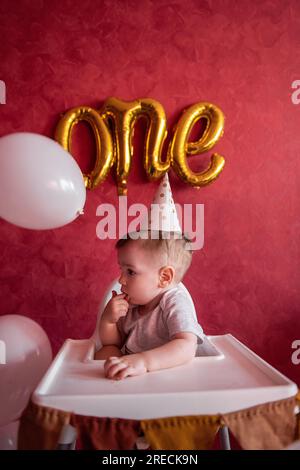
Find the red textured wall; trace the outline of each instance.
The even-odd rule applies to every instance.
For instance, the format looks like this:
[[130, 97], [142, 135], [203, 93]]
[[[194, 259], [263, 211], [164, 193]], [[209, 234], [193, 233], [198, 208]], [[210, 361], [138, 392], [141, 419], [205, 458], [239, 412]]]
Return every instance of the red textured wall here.
[[[1, 135], [18, 131], [36, 132], [52, 137], [61, 112], [75, 106], [90, 105], [99, 108], [110, 95], [129, 100], [148, 96], [160, 101], [166, 110], [170, 130], [184, 108], [199, 101], [209, 101], [220, 106], [226, 117], [225, 133], [215, 149], [226, 158], [225, 170], [215, 183], [199, 191], [186, 185], [171, 171], [170, 179], [176, 202], [205, 203], [205, 248], [196, 254], [185, 282], [195, 300], [200, 320], [208, 334], [232, 333], [276, 367], [300, 384], [300, 365], [291, 364], [292, 342], [300, 338], [299, 241], [300, 202], [299, 197], [300, 107], [291, 102], [291, 82], [300, 78], [300, 5], [298, 1], [203, 1], [197, 0], [83, 1], [1, 0], [0, 77], [7, 85], [7, 103], [0, 106]], [[96, 236], [96, 208], [101, 202], [117, 203], [116, 187], [111, 174], [105, 183], [87, 195], [85, 215], [69, 225], [56, 230], [36, 232], [20, 229], [1, 220], [1, 285], [0, 314], [20, 313], [38, 321], [50, 336], [55, 352], [66, 337], [85, 338], [93, 332], [98, 304], [106, 286], [118, 272], [112, 241], [100, 241]], [[129, 182], [129, 202], [150, 203], [158, 183], [148, 183], [142, 167], [142, 141], [138, 137]], [[76, 158], [84, 170], [92, 166], [92, 146], [82, 125], [75, 135]], [[191, 168], [200, 169], [202, 157], [191, 157]]]

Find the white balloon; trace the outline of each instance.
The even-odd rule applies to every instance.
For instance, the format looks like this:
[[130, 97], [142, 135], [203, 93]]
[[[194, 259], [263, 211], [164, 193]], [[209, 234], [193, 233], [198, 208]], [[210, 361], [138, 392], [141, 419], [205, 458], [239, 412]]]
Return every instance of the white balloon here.
[[19, 419], [29, 400], [32, 393], [35, 389], [51, 363], [52, 357], [52, 352], [49, 340], [45, 332], [42, 327], [32, 320], [24, 316], [16, 315], [5, 315], [0, 317], [0, 341], [5, 344], [5, 356], [0, 364], [0, 388], [1, 392], [0, 409], [0, 427], [7, 425]]
[[66, 225], [78, 217], [84, 207], [86, 196], [86, 191], [82, 173], [78, 165], [71, 155], [66, 151], [55, 141], [42, 135], [24, 132], [11, 134], [0, 138], [0, 216], [7, 221], [18, 226], [31, 229], [52, 229]]

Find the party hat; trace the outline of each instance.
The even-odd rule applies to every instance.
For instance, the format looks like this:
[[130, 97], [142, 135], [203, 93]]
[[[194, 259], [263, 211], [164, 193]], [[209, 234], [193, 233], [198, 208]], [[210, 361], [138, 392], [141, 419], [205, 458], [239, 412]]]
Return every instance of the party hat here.
[[[174, 232], [179, 234], [183, 233], [182, 232], [173, 198], [168, 176], [166, 172], [161, 181], [152, 203], [150, 212], [147, 221], [147, 229], [153, 231]], [[145, 229], [145, 224], [143, 224], [143, 228]]]

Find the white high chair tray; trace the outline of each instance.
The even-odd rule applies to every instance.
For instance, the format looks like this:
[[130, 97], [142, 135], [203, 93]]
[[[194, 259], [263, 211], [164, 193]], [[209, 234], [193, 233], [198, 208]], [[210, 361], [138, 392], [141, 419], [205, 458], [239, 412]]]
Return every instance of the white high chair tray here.
[[231, 335], [227, 335], [207, 337], [220, 352], [219, 356], [196, 357], [189, 363], [185, 365], [149, 373], [141, 376], [127, 378], [121, 381], [113, 381], [104, 377], [103, 365], [105, 361], [93, 360], [94, 348], [94, 340], [67, 340], [34, 393], [32, 398], [34, 403], [84, 415], [102, 417], [115, 417], [129, 419], [150, 419], [171, 416], [225, 413], [247, 408], [259, 404], [286, 398], [296, 395], [298, 386], [259, 357]]

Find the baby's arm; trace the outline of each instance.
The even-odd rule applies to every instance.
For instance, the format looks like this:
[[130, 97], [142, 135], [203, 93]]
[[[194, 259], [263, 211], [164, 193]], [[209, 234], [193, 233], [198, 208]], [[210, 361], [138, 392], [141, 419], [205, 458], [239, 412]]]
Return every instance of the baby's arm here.
[[195, 334], [182, 332], [174, 335], [170, 341], [162, 346], [140, 353], [123, 356], [120, 358], [112, 358], [107, 360], [105, 364], [105, 375], [109, 378], [119, 380], [129, 376], [141, 375], [147, 372], [174, 367], [185, 363], [192, 359], [195, 355], [197, 343], [197, 338]]
[[171, 341], [157, 348], [141, 353], [143, 355], [147, 369], [147, 371], [153, 371], [177, 366], [185, 363], [191, 360], [195, 355], [197, 344], [197, 336], [192, 333], [183, 332], [174, 335], [171, 340]]
[[116, 324], [120, 317], [125, 316], [127, 313], [129, 305], [125, 298], [125, 294], [119, 294], [118, 296], [114, 290], [112, 297], [104, 310], [100, 320], [99, 334], [101, 342], [103, 346], [110, 345], [114, 345], [120, 347], [122, 346], [122, 339], [119, 331]]

